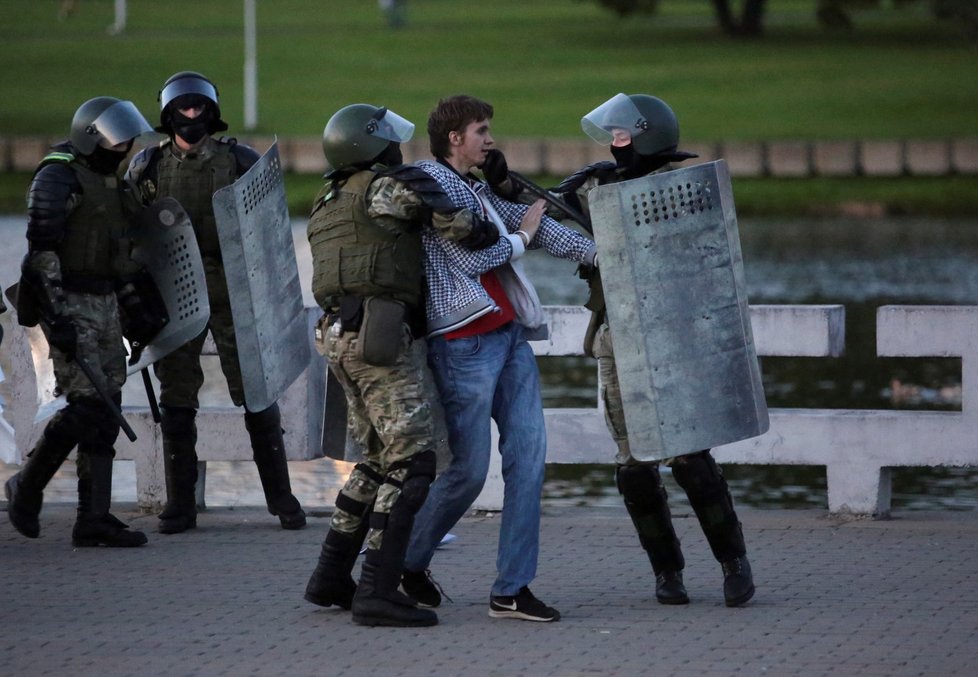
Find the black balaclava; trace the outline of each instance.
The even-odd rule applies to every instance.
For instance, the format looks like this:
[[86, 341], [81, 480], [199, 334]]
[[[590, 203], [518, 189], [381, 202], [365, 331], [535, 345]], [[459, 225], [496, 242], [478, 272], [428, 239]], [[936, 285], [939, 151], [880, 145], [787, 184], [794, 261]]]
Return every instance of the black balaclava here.
[[400, 144], [392, 141], [388, 145], [374, 160], [374, 163], [378, 163], [388, 167], [393, 167], [403, 163], [403, 157]]
[[635, 152], [633, 146], [630, 142], [627, 146], [611, 146], [611, 152], [618, 168], [624, 178], [637, 178], [649, 174], [666, 165], [671, 161], [669, 157], [664, 157], [660, 154], [642, 155]]
[[[189, 144], [194, 145], [210, 133], [214, 116], [213, 106], [204, 96], [192, 94], [176, 97], [169, 105], [170, 126], [175, 134], [179, 136]], [[178, 109], [190, 107], [202, 104], [204, 110], [195, 118], [189, 118], [180, 113]]]
[[131, 140], [124, 151], [116, 151], [97, 145], [92, 153], [85, 157], [86, 164], [94, 171], [99, 174], [107, 175], [114, 174], [118, 171], [119, 166], [127, 156], [132, 146]]

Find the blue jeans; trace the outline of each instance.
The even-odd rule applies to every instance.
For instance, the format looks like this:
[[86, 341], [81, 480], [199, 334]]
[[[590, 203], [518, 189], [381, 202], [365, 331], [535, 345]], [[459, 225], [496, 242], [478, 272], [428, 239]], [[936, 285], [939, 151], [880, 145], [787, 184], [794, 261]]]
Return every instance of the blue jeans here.
[[405, 569], [417, 572], [428, 568], [436, 546], [471, 506], [485, 484], [491, 453], [491, 420], [497, 421], [504, 485], [504, 497], [497, 558], [497, 577], [492, 587], [492, 595], [513, 595], [535, 578], [539, 549], [539, 529], [546, 450], [546, 436], [536, 360], [519, 324], [511, 323], [483, 335], [450, 340], [439, 337], [430, 340], [428, 357], [444, 406], [452, 456], [448, 468], [437, 477], [421, 510], [417, 513], [405, 562]]

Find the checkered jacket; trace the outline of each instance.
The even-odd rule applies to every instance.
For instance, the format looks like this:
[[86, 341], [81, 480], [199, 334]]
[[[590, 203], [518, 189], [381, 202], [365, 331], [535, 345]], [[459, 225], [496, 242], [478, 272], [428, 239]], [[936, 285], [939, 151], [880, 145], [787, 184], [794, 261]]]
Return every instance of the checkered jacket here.
[[[521, 239], [515, 234], [529, 206], [510, 202], [493, 194], [487, 185], [470, 176], [464, 178], [448, 166], [428, 160], [416, 163], [437, 181], [455, 205], [482, 215], [483, 208], [475, 192], [491, 204], [503, 221], [510, 235], [499, 239], [496, 244], [481, 250], [470, 250], [439, 236], [430, 226], [422, 232], [428, 290], [426, 307], [429, 335], [434, 336], [453, 331], [490, 312], [499, 310], [479, 281], [480, 275], [522, 255], [524, 251]], [[579, 262], [593, 263], [596, 250], [593, 241], [548, 217], [544, 217], [529, 249], [543, 248], [553, 256]]]

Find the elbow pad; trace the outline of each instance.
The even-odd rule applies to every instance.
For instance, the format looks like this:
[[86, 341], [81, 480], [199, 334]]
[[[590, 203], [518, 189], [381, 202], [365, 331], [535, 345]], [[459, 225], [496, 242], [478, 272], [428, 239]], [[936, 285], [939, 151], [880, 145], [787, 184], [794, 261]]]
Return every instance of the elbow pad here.
[[475, 218], [472, 227], [472, 232], [467, 236], [458, 241], [459, 244], [469, 249], [474, 250], [482, 249], [494, 245], [499, 239], [500, 235], [497, 226], [492, 222], [485, 219]]
[[232, 143], [231, 148], [231, 152], [235, 159], [236, 163], [236, 176], [240, 177], [259, 160], [261, 156], [255, 150], [249, 146], [237, 143], [235, 139], [228, 139]]
[[80, 186], [73, 172], [66, 164], [57, 163], [43, 165], [35, 175], [30, 185], [27, 198], [28, 218], [27, 236], [33, 250], [48, 250], [56, 248], [63, 238], [65, 224], [69, 215], [80, 199]]
[[419, 197], [423, 204], [434, 212], [443, 213], [454, 212], [458, 209], [435, 179], [423, 170], [413, 165], [399, 165], [388, 169], [381, 175], [389, 176], [403, 183]]

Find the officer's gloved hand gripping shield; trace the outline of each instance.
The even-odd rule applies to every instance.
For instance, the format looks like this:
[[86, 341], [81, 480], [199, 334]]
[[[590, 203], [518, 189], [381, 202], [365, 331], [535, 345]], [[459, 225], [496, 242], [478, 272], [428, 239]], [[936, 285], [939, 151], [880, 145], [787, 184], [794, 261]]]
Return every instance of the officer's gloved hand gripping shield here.
[[234, 183], [214, 193], [213, 203], [233, 319], [247, 410], [261, 411], [273, 405], [309, 364], [310, 332], [305, 314], [277, 143], [275, 143], [253, 166]]
[[642, 460], [661, 460], [756, 436], [768, 431], [769, 422], [750, 321], [741, 250], [727, 163], [721, 160], [595, 188], [588, 196], [593, 225], [632, 455]]

